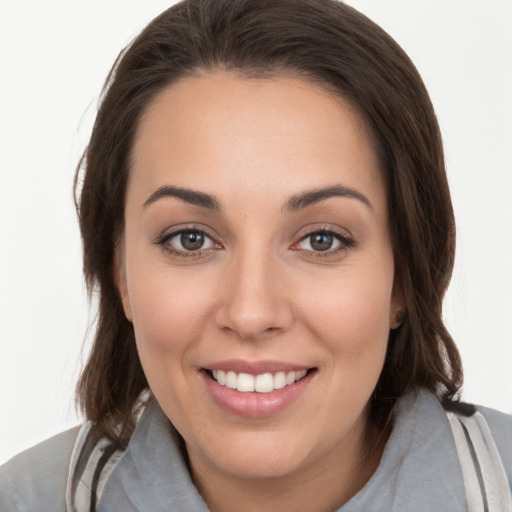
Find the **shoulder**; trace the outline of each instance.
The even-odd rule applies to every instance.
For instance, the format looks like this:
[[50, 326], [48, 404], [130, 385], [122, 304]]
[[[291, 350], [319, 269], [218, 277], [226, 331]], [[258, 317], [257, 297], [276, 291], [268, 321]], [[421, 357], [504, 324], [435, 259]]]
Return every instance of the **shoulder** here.
[[506, 471], [511, 487], [512, 489], [512, 415], [506, 414], [490, 408], [480, 407], [479, 410], [484, 417], [494, 440]]
[[[466, 416], [472, 416], [467, 411], [467, 407], [475, 409], [482, 415], [493, 439], [510, 481], [512, 482], [512, 415], [501, 412], [497, 410], [482, 406], [461, 403], [452, 409], [457, 415]], [[420, 412], [427, 413], [429, 417], [434, 417], [434, 409], [442, 410], [443, 406], [433, 394], [425, 390], [419, 392], [407, 397], [404, 401], [410, 409], [414, 409], [416, 413]], [[445, 414], [436, 414], [443, 423], [446, 419]], [[443, 412], [446, 413], [448, 409]]]
[[80, 428], [76, 427], [53, 437], [19, 454], [0, 467], [0, 511], [26, 511], [53, 512], [66, 511], [65, 500], [66, 487], [69, 464], [74, 444]]

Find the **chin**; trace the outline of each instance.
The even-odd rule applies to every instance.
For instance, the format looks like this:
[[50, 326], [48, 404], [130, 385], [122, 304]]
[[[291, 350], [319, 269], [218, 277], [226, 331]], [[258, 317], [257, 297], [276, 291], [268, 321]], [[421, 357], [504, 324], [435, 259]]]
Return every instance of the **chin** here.
[[261, 480], [287, 478], [299, 472], [314, 463], [321, 451], [317, 443], [313, 439], [308, 441], [301, 435], [294, 436], [289, 429], [284, 432], [267, 431], [238, 433], [226, 436], [224, 442], [217, 440], [208, 444], [209, 448], [205, 450], [199, 447], [200, 453], [193, 447], [187, 444], [193, 472], [202, 470], [194, 466], [207, 465], [226, 475], [245, 480]]

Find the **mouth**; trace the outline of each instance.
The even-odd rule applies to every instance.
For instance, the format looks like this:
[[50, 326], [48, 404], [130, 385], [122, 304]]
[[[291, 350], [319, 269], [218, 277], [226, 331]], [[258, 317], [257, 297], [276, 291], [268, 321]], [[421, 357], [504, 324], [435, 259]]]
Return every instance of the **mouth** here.
[[238, 373], [232, 370], [210, 369], [203, 369], [209, 378], [221, 386], [244, 393], [270, 393], [293, 385], [312, 373], [316, 371], [316, 368], [305, 369], [293, 371], [283, 371], [260, 373], [255, 375], [242, 372]]
[[273, 418], [277, 414], [283, 413], [311, 389], [319, 368], [281, 361], [269, 360], [250, 361], [238, 359], [233, 359], [208, 364], [201, 368], [199, 372], [211, 399], [226, 412], [242, 417], [253, 419]]

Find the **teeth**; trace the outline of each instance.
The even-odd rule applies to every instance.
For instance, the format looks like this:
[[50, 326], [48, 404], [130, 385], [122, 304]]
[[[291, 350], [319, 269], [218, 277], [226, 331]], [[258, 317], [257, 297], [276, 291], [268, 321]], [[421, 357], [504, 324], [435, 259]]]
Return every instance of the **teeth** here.
[[243, 392], [253, 392], [255, 388], [255, 381], [254, 376], [250, 375], [251, 374], [240, 373], [238, 376], [236, 390]]
[[237, 375], [236, 373], [232, 371], [228, 371], [226, 374], [226, 378], [225, 383], [226, 386], [232, 389], [237, 389]]
[[273, 385], [274, 389], [280, 389], [286, 386], [287, 385], [286, 378], [286, 373], [282, 371], [275, 374], [273, 380]]
[[258, 375], [254, 379], [254, 390], [261, 393], [266, 393], [270, 392], [274, 390], [274, 381], [273, 377], [271, 373], [267, 373]]
[[220, 384], [232, 389], [236, 389], [240, 392], [251, 392], [268, 393], [294, 383], [301, 379], [307, 374], [307, 370], [285, 372], [281, 371], [274, 374], [270, 373], [259, 374], [255, 376], [250, 374], [242, 373], [238, 374], [233, 371], [212, 370], [212, 374], [215, 380]]

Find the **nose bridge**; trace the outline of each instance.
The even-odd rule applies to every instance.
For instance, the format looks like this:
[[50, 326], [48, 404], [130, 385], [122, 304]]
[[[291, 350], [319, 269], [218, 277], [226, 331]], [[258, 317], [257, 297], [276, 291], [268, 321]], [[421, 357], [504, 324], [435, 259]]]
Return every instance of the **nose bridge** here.
[[220, 327], [237, 332], [240, 337], [249, 339], [285, 329], [289, 326], [292, 320], [292, 310], [283, 292], [280, 265], [269, 244], [257, 244], [254, 240], [238, 247], [226, 272], [225, 295], [219, 314]]

